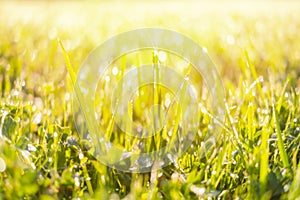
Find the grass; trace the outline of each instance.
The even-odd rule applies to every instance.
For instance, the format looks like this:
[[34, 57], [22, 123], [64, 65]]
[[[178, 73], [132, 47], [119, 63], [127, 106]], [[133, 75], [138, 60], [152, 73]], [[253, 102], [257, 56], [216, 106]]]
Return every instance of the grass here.
[[[299, 199], [300, 165], [300, 56], [298, 35], [300, 24], [296, 9], [300, 6], [298, 2], [252, 3], [198, 3], [191, 1], [188, 5], [179, 2], [158, 4], [145, 2], [139, 3], [130, 1], [125, 3], [75, 3], [58, 5], [58, 3], [0, 3], [0, 172], [0, 199], [207, 199]], [[75, 78], [81, 64], [90, 51], [109, 37], [118, 33], [145, 26], [169, 28], [189, 36], [208, 49], [209, 54], [218, 67], [226, 93], [226, 119], [218, 133], [213, 133], [210, 124], [212, 120], [209, 93], [201, 77], [194, 75], [195, 71], [173, 55], [167, 54], [166, 62], [161, 62], [152, 51], [135, 52], [124, 56], [114, 62], [103, 78], [99, 82], [95, 102], [101, 126], [107, 138], [116, 145], [139, 152], [159, 149], [168, 143], [176, 141], [174, 137], [179, 134], [180, 122], [178, 115], [180, 105], [176, 101], [176, 94], [168, 93], [165, 87], [143, 87], [136, 91], [139, 95], [129, 108], [130, 115], [135, 122], [145, 125], [157, 119], [144, 113], [150, 113], [152, 103], [161, 103], [172, 102], [169, 111], [171, 117], [160, 134], [145, 140], [130, 137], [116, 127], [112, 115], [113, 111], [107, 98], [112, 95], [111, 89], [114, 85], [132, 65], [139, 67], [146, 63], [152, 63], [158, 70], [160, 64], [173, 67], [184, 74], [179, 66], [184, 66], [197, 88], [200, 107], [198, 131], [193, 142], [184, 154], [174, 160], [172, 164], [156, 171], [154, 165], [149, 173], [127, 173], [105, 166], [94, 157], [95, 149], [88, 139], [80, 139], [80, 129], [76, 128], [74, 121], [82, 121], [82, 115], [73, 111], [72, 104]], [[219, 135], [217, 143], [211, 148], [206, 148], [211, 144], [203, 139], [212, 134]], [[162, 79], [164, 71], [156, 70], [155, 78]], [[175, 124], [172, 135], [166, 129]], [[114, 76], [113, 66], [117, 66], [119, 70]], [[130, 124], [125, 124], [126, 130], [131, 130]], [[177, 95], [186, 94], [183, 88]], [[139, 71], [139, 82], [142, 76]], [[145, 103], [143, 108], [141, 102]]]

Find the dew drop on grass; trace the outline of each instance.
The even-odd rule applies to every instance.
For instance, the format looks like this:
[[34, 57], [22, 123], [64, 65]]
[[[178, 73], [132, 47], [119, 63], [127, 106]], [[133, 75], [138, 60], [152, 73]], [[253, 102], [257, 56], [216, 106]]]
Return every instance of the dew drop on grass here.
[[227, 35], [226, 40], [229, 45], [233, 45], [235, 42], [235, 40], [233, 36], [231, 35]]
[[103, 175], [101, 175], [101, 179], [102, 183], [103, 183], [107, 182], [105, 180], [105, 176]]
[[81, 161], [84, 157], [84, 154], [83, 153], [79, 153], [79, 158]]
[[165, 62], [167, 58], [167, 56], [165, 52], [163, 51], [159, 51], [158, 54], [158, 58], [160, 62]]
[[65, 100], [67, 103], [70, 99], [71, 98], [70, 93], [66, 93], [65, 96]]
[[6, 168], [6, 164], [4, 160], [0, 157], [0, 172], [4, 172]]
[[289, 97], [289, 93], [285, 92], [285, 98], [288, 98]]
[[35, 146], [31, 144], [28, 144], [27, 146], [27, 150], [33, 152], [35, 152], [37, 150]]
[[32, 109], [32, 112], [35, 112], [37, 107], [34, 105], [33, 105], [31, 109]]
[[203, 196], [205, 193], [206, 189], [202, 187], [198, 187], [192, 184], [190, 187], [190, 190], [196, 194], [198, 196]]
[[78, 177], [76, 177], [74, 178], [75, 184], [75, 186], [78, 187], [80, 186], [80, 181]]
[[20, 94], [18, 90], [13, 90], [12, 93], [13, 96], [19, 96], [19, 94]]
[[110, 76], [108, 75], [105, 76], [105, 81], [108, 82], [110, 81]]
[[119, 71], [117, 67], [115, 67], [117, 66], [113, 67], [112, 72], [112, 74], [116, 76], [117, 75]]
[[287, 184], [286, 185], [285, 184], [283, 188], [285, 192], [288, 192], [290, 188], [290, 186], [291, 185]]
[[38, 124], [41, 123], [42, 114], [40, 112], [34, 115], [32, 123], [34, 124]]

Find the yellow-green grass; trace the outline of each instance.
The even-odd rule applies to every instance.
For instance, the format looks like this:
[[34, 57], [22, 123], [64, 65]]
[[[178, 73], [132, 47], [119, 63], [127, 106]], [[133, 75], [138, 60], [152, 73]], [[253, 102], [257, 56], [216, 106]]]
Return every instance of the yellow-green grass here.
[[[47, 2], [0, 2], [0, 139], [0, 165], [5, 166], [5, 171], [0, 172], [0, 199], [63, 199], [81, 198], [94, 199], [124, 198], [131, 199], [200, 199], [215, 198], [268, 199], [272, 198], [293, 199], [299, 198], [300, 98], [300, 20], [298, 16], [300, 4], [294, 1], [286, 2], [216, 2], [212, 3], [191, 1], [187, 3], [175, 2], [107, 2], [102, 3], [76, 2], [53, 3]], [[211, 133], [209, 127], [211, 116], [203, 107], [199, 119], [199, 130], [191, 147], [171, 165], [163, 169], [145, 174], [131, 174], [106, 167], [93, 157], [93, 148], [88, 140], [79, 139], [73, 116], [72, 103], [75, 76], [80, 66], [90, 51], [110, 37], [119, 33], [141, 27], [156, 27], [172, 29], [188, 36], [207, 48], [220, 73], [226, 93], [226, 120], [218, 134], [218, 144], [213, 148], [205, 149], [203, 138]], [[102, 115], [107, 138], [116, 144], [128, 149], [133, 148], [137, 140], [132, 140], [126, 143], [126, 135], [118, 132], [114, 127], [110, 108], [104, 99], [112, 94], [107, 86], [99, 89], [100, 96], [97, 103], [102, 106], [99, 111]], [[146, 59], [154, 60], [151, 53], [149, 58], [143, 58], [139, 55], [122, 57], [116, 64], [122, 72], [114, 79], [119, 81], [124, 73], [126, 63], [132, 62], [137, 66]], [[145, 146], [149, 150], [158, 148], [165, 145], [168, 135], [162, 132], [162, 136], [157, 135]], [[201, 105], [207, 106], [209, 100], [205, 86], [202, 87], [202, 79], [198, 77], [202, 101]], [[159, 103], [159, 96], [164, 93], [163, 88], [156, 88], [152, 95], [154, 103]], [[148, 96], [140, 96], [137, 101], [145, 101]], [[177, 103], [170, 113], [176, 114]], [[150, 90], [146, 86], [140, 92]], [[112, 71], [106, 73], [111, 76]], [[141, 113], [138, 108], [135, 112]]]

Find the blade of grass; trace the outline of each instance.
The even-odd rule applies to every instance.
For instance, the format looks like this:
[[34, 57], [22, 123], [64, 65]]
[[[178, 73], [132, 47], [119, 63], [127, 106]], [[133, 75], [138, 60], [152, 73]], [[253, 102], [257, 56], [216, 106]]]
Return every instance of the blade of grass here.
[[[85, 99], [82, 94], [78, 85], [76, 81], [76, 78], [75, 73], [72, 66], [69, 56], [63, 46], [62, 42], [59, 39], [59, 45], [63, 52], [63, 54], [69, 73], [74, 88], [80, 105], [84, 114], [86, 120], [88, 124], [88, 127], [91, 128], [91, 137], [92, 137], [94, 142], [98, 140], [97, 144], [99, 144], [99, 141], [95, 136], [97, 130], [96, 125], [93, 121], [92, 117], [87, 111], [89, 110], [88, 105]], [[86, 180], [90, 194], [92, 194], [94, 193], [89, 180]], [[87, 175], [87, 171], [84, 171], [85, 175]]]
[[[251, 100], [248, 106], [248, 111], [247, 113], [248, 117], [247, 115], [248, 123], [247, 128], [248, 136], [249, 148], [250, 152], [253, 152], [254, 136], [255, 131], [254, 120], [254, 110], [253, 106], [254, 107], [252, 102]], [[248, 95], [250, 96], [250, 99], [252, 99], [252, 95]]]
[[290, 170], [290, 166], [287, 153], [285, 149], [283, 139], [281, 133], [280, 126], [278, 118], [278, 114], [275, 105], [275, 99], [273, 91], [273, 87], [271, 90], [272, 96], [272, 106], [273, 118], [274, 122], [275, 130], [277, 136], [278, 142], [278, 147], [281, 160], [283, 162], [283, 166], [287, 169]]
[[[268, 141], [270, 133], [268, 126], [265, 126], [264, 127], [262, 130], [261, 136], [260, 155], [260, 177], [259, 181], [260, 189], [260, 195], [261, 197], [266, 193], [268, 181], [268, 172], [269, 156], [269, 152]], [[266, 121], [267, 121], [269, 121], [269, 117], [267, 117]], [[267, 122], [267, 124], [266, 125], [270, 124]]]
[[224, 171], [222, 170], [225, 168], [222, 168], [223, 163], [226, 156], [227, 148], [227, 143], [225, 142], [224, 141], [223, 146], [221, 152], [219, 154], [218, 159], [215, 165], [216, 167], [215, 172], [217, 172], [213, 175], [212, 180], [212, 184], [214, 184], [214, 186], [216, 189], [218, 185], [221, 180], [221, 179], [224, 175]]
[[[154, 73], [153, 71], [154, 79], [154, 94], [153, 105], [159, 105], [159, 97], [160, 93], [159, 84], [157, 83], [160, 83], [160, 75], [159, 64], [157, 52], [153, 52], [153, 61]], [[156, 108], [153, 113], [154, 131], [156, 132], [158, 126], [159, 126], [158, 124], [160, 120], [159, 118], [160, 116], [159, 114], [155, 112]], [[160, 111], [159, 109], [158, 112]]]
[[299, 200], [300, 198], [300, 162], [299, 162], [297, 171], [296, 172], [294, 177], [295, 177], [291, 185], [288, 196], [288, 199], [294, 199]]
[[[245, 51], [245, 53], [247, 65], [249, 68], [254, 80], [257, 80], [258, 78], [258, 76], [255, 68], [253, 64], [250, 59], [247, 51]], [[256, 85], [258, 92], [262, 100], [264, 105], [267, 106], [267, 104], [265, 96], [263, 92], [262, 93], [262, 88], [261, 83], [259, 80], [258, 83]]]
[[289, 82], [289, 80], [286, 80], [286, 81], [284, 85], [280, 96], [278, 101], [277, 102], [277, 106], [276, 106], [278, 113], [280, 111], [283, 101], [284, 97], [284, 94], [286, 90], [287, 86]]
[[76, 75], [70, 60], [70, 58], [68, 54], [64, 48], [62, 43], [61, 40], [58, 40], [60, 48], [61, 48], [66, 64], [71, 80], [73, 86], [76, 94], [76, 96], [82, 111], [84, 115], [84, 117], [90, 130], [89, 129], [93, 142], [96, 144], [103, 150], [105, 150], [104, 145], [100, 143], [96, 136], [97, 130], [98, 130], [97, 125], [98, 124], [94, 123], [94, 119], [92, 114], [87, 111], [90, 111], [94, 109], [91, 109], [92, 104], [86, 100], [83, 95], [78, 84], [76, 80]]
[[[185, 73], [185, 77], [182, 81], [178, 88], [174, 94], [173, 98], [171, 100], [169, 107], [166, 112], [166, 117], [168, 114], [169, 110], [171, 107], [176, 101], [176, 97], [179, 99], [183, 99], [183, 95], [185, 94], [187, 87], [188, 82], [186, 78], [188, 78], [192, 67], [193, 66], [189, 64], [187, 68]], [[177, 135], [181, 118], [182, 110], [182, 104], [181, 106], [179, 102], [176, 107], [176, 113], [175, 122], [172, 130], [172, 134], [170, 139], [170, 143], [172, 144], [176, 141], [176, 137], [180, 137], [181, 136]], [[173, 146], [174, 145], [169, 145], [169, 146]]]

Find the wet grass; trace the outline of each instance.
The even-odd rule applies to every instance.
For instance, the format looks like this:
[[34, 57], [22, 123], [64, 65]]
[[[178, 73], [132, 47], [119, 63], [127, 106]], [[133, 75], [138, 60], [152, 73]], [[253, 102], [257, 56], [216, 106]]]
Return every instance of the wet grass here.
[[[72, 199], [78, 197], [84, 199], [205, 199], [210, 198], [235, 199], [295, 199], [300, 197], [299, 183], [300, 179], [300, 63], [299, 36], [300, 23], [297, 11], [300, 5], [294, 2], [286, 3], [240, 3], [220, 4], [198, 3], [183, 4], [177, 3], [163, 3], [160, 7], [150, 3], [131, 3], [65, 4], [61, 5], [45, 3], [20, 5], [1, 3], [0, 12], [0, 193], [0, 199]], [[80, 130], [76, 129], [74, 120], [80, 120], [72, 108], [74, 78], [81, 64], [90, 51], [110, 36], [136, 28], [145, 26], [170, 28], [187, 35], [207, 48], [220, 73], [226, 92], [226, 119], [218, 133], [218, 141], [214, 148], [206, 148], [204, 137], [213, 134], [210, 127], [211, 117], [209, 110], [209, 93], [200, 77], [194, 77], [198, 84], [200, 109], [198, 133], [189, 149], [172, 164], [162, 169], [144, 174], [130, 174], [107, 167], [94, 158], [94, 149], [89, 140], [80, 139]], [[146, 142], [145, 150], [158, 149], [172, 141], [180, 123], [176, 119], [179, 104], [174, 103], [169, 112], [174, 115], [176, 127], [171, 135], [164, 130], [149, 141], [138, 141], [127, 136], [113, 124], [110, 102], [106, 99], [112, 95], [111, 88], [116, 81], [120, 80], [128, 66], [138, 66], [151, 61], [156, 67], [159, 63], [152, 51], [139, 54], [127, 55], [113, 64], [119, 68], [118, 72], [109, 70], [99, 82], [98, 95], [95, 101], [99, 108], [97, 112], [106, 137], [114, 143], [127, 149], [141, 150], [139, 144]], [[145, 125], [155, 119], [145, 117], [142, 111], [150, 112], [151, 104], [165, 100], [167, 92], [163, 87], [143, 87], [138, 91], [139, 97], [132, 105], [131, 114], [136, 121], [142, 121]], [[168, 54], [166, 65], [176, 66], [180, 61]], [[58, 39], [63, 43], [65, 54], [59, 44]], [[139, 107], [140, 102], [146, 102], [145, 107]], [[158, 80], [162, 72], [156, 74]]]

